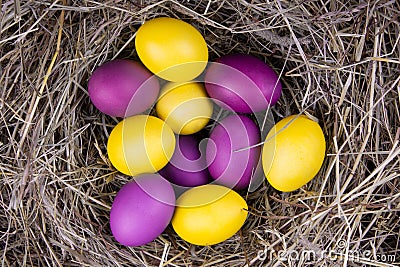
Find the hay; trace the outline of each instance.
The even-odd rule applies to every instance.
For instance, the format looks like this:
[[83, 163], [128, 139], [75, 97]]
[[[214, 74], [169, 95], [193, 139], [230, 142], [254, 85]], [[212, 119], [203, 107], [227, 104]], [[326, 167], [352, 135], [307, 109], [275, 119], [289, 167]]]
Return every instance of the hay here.
[[[400, 124], [400, 4], [397, 0], [368, 2], [351, 0], [317, 1], [261, 1], [257, 0], [213, 1], [96, 1], [16, 1], [1, 1], [0, 26], [0, 188], [0, 256], [2, 266], [271, 266], [360, 266], [364, 264], [375, 266], [394, 266], [400, 262], [400, 187], [399, 182], [400, 164], [399, 147]], [[108, 135], [117, 120], [102, 114], [91, 105], [86, 91], [89, 75], [100, 64], [113, 58], [137, 58], [134, 48], [134, 33], [143, 21], [158, 16], [169, 16], [184, 19], [197, 27], [205, 37], [210, 49], [210, 59], [232, 52], [249, 53], [263, 59], [281, 73], [284, 86], [282, 98], [272, 111], [276, 120], [290, 114], [305, 112], [318, 118], [327, 137], [328, 153], [323, 168], [315, 179], [300, 190], [289, 194], [278, 192], [265, 183], [257, 190], [247, 195], [251, 215], [240, 232], [226, 242], [209, 247], [191, 246], [177, 237], [169, 227], [158, 240], [139, 248], [122, 247], [112, 238], [108, 224], [109, 208], [118, 189], [130, 179], [116, 172], [107, 160], [105, 147]], [[295, 257], [303, 251], [314, 251], [316, 257]]]

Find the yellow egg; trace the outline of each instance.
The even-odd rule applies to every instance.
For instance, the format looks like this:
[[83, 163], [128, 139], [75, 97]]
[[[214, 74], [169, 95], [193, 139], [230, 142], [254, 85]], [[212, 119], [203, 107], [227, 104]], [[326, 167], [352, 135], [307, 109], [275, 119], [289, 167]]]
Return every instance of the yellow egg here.
[[211, 184], [191, 188], [178, 198], [174, 215], [172, 219], [172, 225], [176, 233], [183, 239], [190, 243], [203, 246], [216, 244], [222, 242], [231, 237], [242, 227], [247, 217], [247, 211], [248, 207], [245, 200], [236, 192], [224, 186]]
[[205, 88], [201, 83], [193, 82], [187, 83], [167, 83], [162, 89], [156, 105], [156, 109], [157, 115], [169, 125], [175, 133], [186, 135], [192, 134], [197, 132], [204, 128], [208, 123], [213, 111], [213, 105], [211, 99], [207, 96]]
[[110, 161], [117, 170], [125, 174], [134, 176], [145, 173], [152, 173], [156, 172], [165, 166], [171, 158], [175, 148], [175, 137], [173, 132], [167, 124], [158, 118], [153, 116], [141, 115], [136, 115], [125, 119], [117, 124], [113, 129], [109, 137], [107, 145], [107, 150]]
[[208, 50], [207, 45], [203, 37], [198, 30], [191, 25], [181, 20], [165, 17], [160, 17], [145, 22], [138, 30], [136, 35], [135, 44], [138, 55], [145, 66], [152, 72], [165, 80], [177, 82], [184, 81], [188, 81], [193, 79], [203, 72], [206, 66], [208, 58]]
[[264, 172], [269, 183], [276, 189], [285, 192], [295, 191], [313, 179], [320, 169], [324, 160], [326, 143], [322, 130], [318, 123], [303, 115], [293, 115], [283, 119], [276, 124], [267, 135], [263, 148], [262, 155], [262, 160]]

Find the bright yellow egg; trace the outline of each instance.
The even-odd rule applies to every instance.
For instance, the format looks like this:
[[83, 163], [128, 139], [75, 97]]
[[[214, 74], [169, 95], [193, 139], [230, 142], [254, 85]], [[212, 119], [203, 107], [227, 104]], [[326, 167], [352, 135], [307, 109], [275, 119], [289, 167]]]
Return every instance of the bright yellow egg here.
[[169, 125], [175, 133], [186, 135], [192, 134], [197, 132], [204, 128], [208, 123], [213, 111], [213, 105], [211, 100], [207, 95], [203, 84], [195, 82], [189, 82], [187, 83], [167, 83], [162, 89], [156, 105], [156, 109], [157, 115]]
[[153, 116], [141, 115], [136, 115], [125, 119], [117, 124], [113, 129], [108, 139], [107, 148], [108, 156], [113, 166], [119, 171], [125, 174], [134, 176], [145, 173], [152, 173], [156, 172], [165, 166], [172, 156], [174, 151], [176, 142], [174, 134], [170, 127], [160, 119]]
[[271, 129], [267, 136], [263, 147], [262, 156], [263, 169], [267, 179], [273, 188], [285, 192], [290, 192], [298, 189], [314, 178], [320, 169], [324, 160], [326, 145], [324, 135], [321, 128], [318, 123], [303, 115], [292, 115], [281, 120]]
[[174, 215], [172, 219], [172, 225], [176, 233], [183, 239], [190, 243], [203, 246], [216, 244], [222, 242], [231, 237], [242, 227], [247, 217], [247, 211], [248, 207], [246, 201], [236, 192], [224, 186], [211, 184], [191, 188], [178, 198]]
[[207, 45], [203, 37], [198, 30], [191, 25], [181, 20], [165, 17], [160, 17], [145, 22], [137, 31], [135, 42], [136, 49], [139, 57], [145, 66], [152, 72], [165, 80], [177, 82], [192, 80], [202, 73], [206, 66], [208, 58], [208, 50]]

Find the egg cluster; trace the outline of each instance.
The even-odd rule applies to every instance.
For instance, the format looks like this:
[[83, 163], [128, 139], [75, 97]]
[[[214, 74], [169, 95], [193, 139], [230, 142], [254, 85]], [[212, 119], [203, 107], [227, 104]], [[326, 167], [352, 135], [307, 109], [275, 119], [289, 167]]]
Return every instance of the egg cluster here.
[[[88, 83], [88, 90], [91, 101], [100, 111], [111, 116], [124, 118], [111, 131], [107, 145], [107, 152], [111, 163], [120, 172], [134, 177], [132, 181], [124, 185], [115, 197], [110, 214], [110, 228], [116, 240], [125, 246], [139, 246], [152, 241], [163, 232], [170, 223], [177, 234], [187, 242], [198, 245], [210, 245], [219, 243], [233, 236], [243, 225], [248, 215], [248, 205], [237, 191], [246, 190], [255, 176], [264, 174], [271, 185], [280, 191], [294, 191], [312, 179], [320, 169], [325, 155], [325, 140], [321, 129], [316, 122], [303, 115], [292, 115], [278, 122], [270, 131], [263, 143], [261, 139], [260, 128], [248, 114], [266, 110], [277, 102], [281, 94], [282, 86], [274, 70], [256, 57], [245, 54], [232, 54], [223, 56], [212, 62], [208, 62], [208, 47], [202, 35], [192, 25], [177, 19], [162, 17], [147, 21], [136, 31], [135, 46], [141, 62], [125, 59], [116, 59], [103, 64], [94, 71]], [[217, 122], [210, 122], [215, 108], [230, 110], [230, 115]], [[203, 146], [196, 134], [206, 127], [211, 128]]]

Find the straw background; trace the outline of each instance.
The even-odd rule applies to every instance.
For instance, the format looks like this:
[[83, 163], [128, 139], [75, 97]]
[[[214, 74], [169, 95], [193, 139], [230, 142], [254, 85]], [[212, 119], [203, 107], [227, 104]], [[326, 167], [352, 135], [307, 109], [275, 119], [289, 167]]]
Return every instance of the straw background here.
[[[396, 0], [369, 1], [343, 0], [263, 1], [257, 0], [117, 1], [3, 1], [0, 13], [0, 266], [363, 266], [394, 266], [400, 264], [400, 145], [400, 2]], [[209, 47], [211, 60], [232, 52], [248, 53], [263, 59], [281, 75], [283, 95], [272, 111], [276, 122], [285, 116], [302, 112], [318, 118], [327, 139], [327, 157], [318, 176], [301, 189], [291, 193], [278, 192], [265, 183], [257, 190], [244, 196], [248, 202], [251, 214], [241, 231], [226, 242], [209, 247], [192, 246], [180, 239], [170, 226], [159, 239], [140, 248], [123, 247], [112, 238], [108, 222], [110, 205], [118, 189], [132, 178], [117, 173], [107, 159], [106, 146], [108, 135], [118, 120], [102, 114], [91, 104], [87, 92], [87, 81], [94, 69], [104, 62], [116, 58], [138, 59], [134, 47], [135, 32], [144, 21], [159, 16], [177, 17], [191, 23], [203, 34]], [[318, 255], [330, 249], [340, 252], [341, 256], [306, 259], [279, 260], [278, 251], [315, 251]], [[370, 251], [369, 257], [351, 258], [352, 253]], [[262, 261], [257, 253], [264, 250], [268, 251]]]

